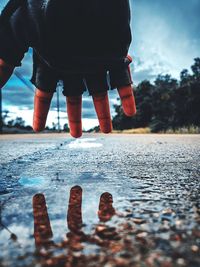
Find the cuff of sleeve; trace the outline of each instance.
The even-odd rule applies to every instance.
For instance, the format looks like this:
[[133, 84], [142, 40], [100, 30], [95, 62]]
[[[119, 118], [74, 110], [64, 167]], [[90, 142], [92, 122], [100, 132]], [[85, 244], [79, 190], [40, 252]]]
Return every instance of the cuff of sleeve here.
[[110, 81], [111, 89], [118, 88], [124, 86], [129, 85], [133, 83], [131, 77], [129, 67], [126, 67], [128, 68], [118, 71], [110, 71]]

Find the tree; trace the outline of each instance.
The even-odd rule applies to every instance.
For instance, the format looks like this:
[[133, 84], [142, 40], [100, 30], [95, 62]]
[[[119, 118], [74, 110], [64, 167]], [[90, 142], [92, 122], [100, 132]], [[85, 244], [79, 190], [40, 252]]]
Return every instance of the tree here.
[[16, 117], [16, 119], [14, 121], [13, 126], [17, 127], [18, 128], [24, 128], [25, 126], [25, 121], [20, 117]]
[[146, 80], [142, 82], [137, 86], [135, 94], [137, 106], [137, 113], [135, 117], [136, 118], [133, 118], [135, 128], [136, 127], [147, 127], [151, 121], [152, 120], [153, 112], [152, 97], [154, 90], [154, 86], [148, 81]]
[[123, 110], [121, 104], [120, 105], [116, 105], [114, 106], [116, 114], [116, 115], [113, 119], [113, 128], [117, 130], [130, 129], [132, 128], [147, 127], [151, 121], [153, 113], [152, 112], [153, 108], [152, 107], [152, 93], [154, 89], [154, 87], [149, 81], [145, 80], [145, 81], [141, 82], [136, 88], [134, 93], [136, 101], [137, 107], [137, 112], [135, 116], [133, 117], [127, 117], [123, 112]]
[[135, 94], [137, 109], [137, 114], [132, 118], [126, 117], [123, 113], [121, 105], [115, 105], [115, 109], [116, 115], [113, 119], [113, 123], [114, 129], [119, 129], [119, 130], [142, 127], [150, 127], [153, 132], [165, 131], [171, 128], [174, 130], [181, 127], [200, 126], [200, 58], [196, 58], [193, 65], [191, 66], [192, 74], [185, 68], [180, 74], [180, 82], [168, 75], [158, 75], [153, 84], [146, 80], [142, 82], [136, 87]]
[[183, 86], [189, 85], [191, 81], [192, 77], [189, 73], [190, 72], [186, 69], [185, 69], [181, 71], [180, 76], [180, 85]]
[[9, 111], [8, 110], [4, 110], [2, 113], [2, 122], [3, 126], [6, 125], [6, 119], [9, 118]]
[[200, 58], [195, 58], [194, 60], [195, 62], [191, 67], [193, 74], [194, 79], [198, 81], [200, 81]]
[[67, 123], [65, 123], [63, 127], [63, 131], [68, 133], [70, 131], [69, 127]]
[[152, 130], [156, 132], [161, 130], [165, 131], [169, 128], [174, 126], [173, 124], [175, 115], [174, 112], [174, 103], [172, 100], [174, 91], [178, 88], [178, 83], [176, 79], [172, 79], [170, 75], [158, 75], [158, 76], [154, 83], [155, 84], [154, 91], [152, 97], [153, 112], [153, 116], [151, 126]]

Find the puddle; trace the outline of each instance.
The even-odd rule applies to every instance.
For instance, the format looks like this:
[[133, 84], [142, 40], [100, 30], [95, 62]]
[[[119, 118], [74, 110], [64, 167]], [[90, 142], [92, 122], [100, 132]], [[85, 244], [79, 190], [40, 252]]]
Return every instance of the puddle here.
[[25, 187], [38, 187], [45, 186], [49, 184], [49, 180], [48, 182], [47, 178], [41, 177], [21, 177], [19, 180], [19, 184]]
[[[166, 256], [171, 263], [174, 251], [185, 257], [185, 252], [189, 242], [193, 251], [200, 251], [195, 242], [195, 237], [200, 233], [197, 229], [188, 236], [187, 230], [183, 227], [184, 223], [178, 216], [173, 209], [162, 207], [162, 203], [157, 202], [153, 197], [149, 205], [152, 209], [144, 209], [148, 199], [143, 198], [139, 199], [133, 198], [124, 206], [122, 212], [120, 205], [125, 204], [126, 195], [118, 187], [108, 183], [106, 179], [101, 181], [95, 185], [94, 181], [90, 184], [89, 175], [91, 180], [101, 174], [96, 173], [87, 173], [88, 185], [83, 181], [82, 186], [78, 185], [74, 186], [60, 186], [57, 190], [50, 185], [48, 177], [21, 177], [19, 181], [23, 188], [21, 195], [15, 197], [1, 203], [0, 238], [0, 245], [2, 253], [0, 256], [0, 263], [2, 260], [5, 266], [42, 266], [62, 267], [67, 266], [106, 266], [101, 262], [109, 262], [110, 258], [114, 262], [112, 266], [133, 266], [136, 257], [145, 261], [151, 251], [155, 252], [159, 248], [161, 252], [157, 257], [162, 263]], [[143, 188], [142, 183], [136, 183], [132, 189], [137, 190], [137, 194], [141, 193]], [[35, 188], [34, 193], [26, 192], [29, 188]], [[174, 246], [174, 239], [179, 241], [180, 245]], [[79, 263], [67, 265], [72, 260]], [[120, 255], [126, 255], [127, 260], [123, 262], [124, 257]], [[177, 226], [181, 228], [181, 235], [178, 230]], [[182, 237], [183, 233], [187, 238], [186, 240]], [[142, 266], [148, 267], [148, 265], [143, 264]], [[186, 258], [191, 257], [186, 254]], [[117, 265], [119, 260], [121, 265]], [[95, 265], [90, 265], [91, 261]], [[177, 266], [168, 264], [167, 266]], [[40, 192], [41, 188], [41, 185], [43, 193]], [[157, 266], [163, 266], [161, 263]], [[166, 255], [164, 251], [168, 251]]]

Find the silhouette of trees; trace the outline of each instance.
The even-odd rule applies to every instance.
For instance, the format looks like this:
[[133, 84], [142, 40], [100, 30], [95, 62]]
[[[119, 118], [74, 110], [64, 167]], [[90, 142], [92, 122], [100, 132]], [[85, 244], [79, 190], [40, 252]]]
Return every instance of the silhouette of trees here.
[[69, 133], [70, 130], [68, 124], [66, 122], [63, 127], [63, 131]]
[[180, 82], [168, 75], [158, 75], [153, 84], [149, 81], [146, 80], [141, 82], [135, 89], [135, 95], [137, 106], [137, 113], [135, 117], [129, 118], [123, 114], [121, 105], [115, 105], [115, 109], [116, 115], [113, 119], [113, 125], [114, 129], [119, 130], [143, 127], [150, 127], [153, 132], [165, 131], [169, 129], [175, 130], [181, 127], [186, 127], [195, 126], [200, 127], [200, 58], [195, 58], [194, 63], [191, 67], [191, 75], [188, 70], [184, 69], [180, 74]]

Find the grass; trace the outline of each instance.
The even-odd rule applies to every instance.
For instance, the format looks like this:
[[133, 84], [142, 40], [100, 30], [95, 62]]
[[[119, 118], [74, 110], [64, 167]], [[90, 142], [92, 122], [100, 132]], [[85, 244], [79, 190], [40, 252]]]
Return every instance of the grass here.
[[164, 133], [171, 134], [200, 134], [200, 127], [194, 126], [191, 126], [187, 127], [182, 127], [175, 130], [171, 129], [169, 129]]
[[146, 134], [151, 133], [151, 129], [149, 128], [134, 128], [136, 129], [120, 130], [122, 131], [118, 130], [113, 130], [113, 133], [132, 134]]
[[[162, 134], [200, 134], [200, 127], [194, 126], [190, 126], [188, 127], [183, 127], [175, 129], [176, 130], [171, 129], [171, 128], [165, 131], [161, 131], [157, 133]], [[147, 127], [148, 128], [136, 128], [125, 130], [113, 130], [113, 133], [128, 134], [147, 134], [152, 133], [151, 128]]]

